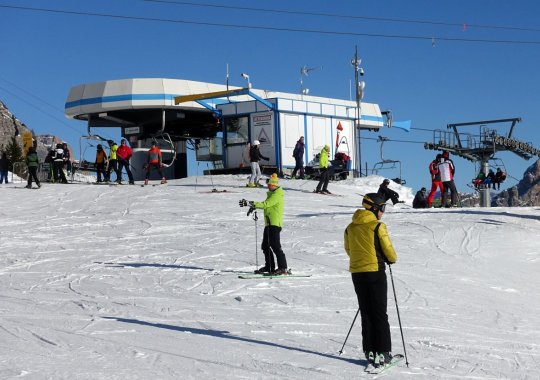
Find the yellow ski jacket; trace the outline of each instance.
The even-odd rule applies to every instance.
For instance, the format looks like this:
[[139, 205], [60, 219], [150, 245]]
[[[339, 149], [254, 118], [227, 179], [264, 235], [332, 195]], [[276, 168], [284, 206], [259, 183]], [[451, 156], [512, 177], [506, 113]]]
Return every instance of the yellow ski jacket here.
[[360, 209], [353, 214], [352, 222], [347, 227], [344, 234], [344, 244], [345, 250], [350, 259], [349, 271], [352, 273], [385, 271], [385, 262], [392, 264], [397, 261], [397, 256], [391, 243], [385, 224], [379, 221], [371, 211]]

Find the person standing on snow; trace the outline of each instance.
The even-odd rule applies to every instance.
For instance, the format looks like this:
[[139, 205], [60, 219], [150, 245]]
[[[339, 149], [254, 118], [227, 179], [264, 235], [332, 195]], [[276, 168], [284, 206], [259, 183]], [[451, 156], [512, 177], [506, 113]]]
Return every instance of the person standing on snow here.
[[37, 170], [39, 166], [39, 160], [38, 156], [34, 147], [30, 147], [27, 155], [25, 160], [28, 168], [28, 179], [26, 188], [32, 189], [32, 180], [34, 180], [39, 188], [41, 187], [40, 182], [37, 175]]
[[118, 174], [117, 183], [121, 185], [122, 169], [125, 168], [129, 180], [129, 184], [133, 185], [134, 183], [133, 177], [132, 173], [130, 169], [130, 159], [132, 155], [132, 150], [127, 144], [126, 140], [122, 138], [121, 142], [121, 146], [116, 151], [117, 155], [118, 167]]
[[7, 152], [3, 152], [0, 161], [0, 184], [5, 181], [6, 184], [8, 184], [9, 161], [9, 160], [6, 153]]
[[295, 159], [295, 167], [291, 175], [292, 178], [294, 179], [298, 170], [300, 173], [299, 179], [304, 179], [305, 175], [304, 172], [304, 153], [305, 149], [304, 138], [302, 135], [299, 140], [297, 142], [293, 151], [293, 156]]
[[53, 176], [56, 183], [60, 180], [64, 184], [68, 183], [63, 169], [64, 165], [64, 153], [63, 144], [57, 144], [53, 154]]
[[157, 170], [159, 175], [161, 178], [161, 185], [167, 182], [165, 177], [162, 171], [162, 155], [161, 150], [157, 146], [156, 142], [152, 142], [151, 146], [152, 145], [147, 154], [147, 162], [145, 165], [146, 174], [144, 184], [148, 185], [149, 180], [151, 171], [153, 169]]
[[[264, 214], [265, 226], [263, 235], [263, 239], [261, 247], [265, 256], [265, 265], [254, 272], [257, 274], [269, 273], [273, 275], [289, 275], [287, 264], [286, 257], [282, 249], [280, 241], [280, 234], [283, 224], [284, 198], [284, 190], [278, 185], [278, 177], [275, 172], [267, 182], [268, 191], [266, 200], [262, 202], [249, 202], [250, 208], [250, 212], [255, 209], [264, 209]], [[247, 205], [246, 200], [241, 200], [240, 205]], [[275, 265], [274, 255], [276, 256], [277, 266], [277, 270]]]
[[427, 206], [429, 209], [432, 205], [437, 189], [439, 187], [441, 198], [444, 192], [444, 187], [441, 180], [440, 172], [438, 166], [442, 157], [442, 154], [437, 154], [436, 158], [429, 165], [429, 170], [431, 177], [432, 184], [430, 192], [427, 199]]
[[103, 182], [102, 177], [103, 174], [103, 179], [107, 178], [106, 177], [106, 176], [107, 154], [105, 152], [101, 144], [98, 144], [97, 147], [96, 153], [95, 164], [97, 176], [97, 183], [99, 183]]
[[110, 176], [112, 170], [116, 173], [116, 179], [120, 178], [118, 171], [117, 153], [118, 145], [112, 140], [107, 140], [110, 149], [109, 156], [109, 160], [105, 177], [105, 182], [109, 182], [110, 180]]
[[327, 188], [329, 183], [330, 176], [329, 161], [330, 149], [329, 145], [325, 145], [322, 149], [319, 158], [319, 165], [320, 179], [318, 185], [314, 191], [315, 193], [332, 194]]
[[[453, 207], [457, 207], [457, 191], [455, 186], [454, 179], [455, 168], [453, 162], [449, 157], [449, 153], [446, 151], [442, 153], [442, 157], [438, 166], [440, 172], [441, 178], [444, 188], [443, 195], [442, 193], [441, 207]], [[449, 206], [447, 204], [447, 190], [450, 190], [451, 196], [451, 205]]]
[[249, 152], [250, 158], [251, 172], [251, 176], [247, 187], [258, 187], [258, 182], [262, 175], [259, 163], [260, 160], [263, 159], [267, 161], [270, 159], [264, 156], [263, 156], [259, 149], [260, 144], [259, 140], [254, 140]]
[[389, 238], [385, 223], [379, 222], [385, 211], [386, 204], [383, 197], [375, 193], [371, 193], [364, 196], [362, 205], [365, 209], [359, 209], [353, 214], [352, 222], [347, 227], [344, 233], [344, 248], [350, 260], [349, 268], [357, 297], [360, 311], [362, 328], [362, 344], [365, 357], [371, 365], [383, 365], [392, 361], [391, 346], [391, 338], [387, 312], [387, 280], [385, 270], [385, 263], [394, 264], [397, 260], [397, 256]]

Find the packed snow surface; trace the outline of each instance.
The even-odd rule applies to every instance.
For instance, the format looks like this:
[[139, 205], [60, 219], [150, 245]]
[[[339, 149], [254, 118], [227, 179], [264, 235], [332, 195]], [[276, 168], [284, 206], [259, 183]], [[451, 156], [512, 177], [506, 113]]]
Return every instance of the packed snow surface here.
[[[343, 232], [365, 193], [376, 191], [382, 177], [371, 177], [330, 183], [329, 190], [341, 196], [314, 195], [315, 181], [280, 180], [286, 199], [282, 244], [291, 271], [313, 277], [245, 280], [237, 276], [264, 264], [260, 249], [263, 227], [262, 211], [255, 222], [237, 202], [241, 199], [264, 201], [267, 189], [246, 189], [246, 176], [212, 176], [174, 180], [163, 186], [115, 186], [80, 184], [58, 185], [46, 184], [39, 190], [24, 189], [24, 183], [1, 185], [0, 308], [0, 379], [353, 379], [374, 377], [363, 372], [360, 320], [356, 322], [341, 356], [339, 352], [358, 307], [343, 246]], [[384, 219], [399, 259], [392, 269], [408, 361], [388, 371], [387, 379], [540, 379], [540, 213], [538, 208], [473, 208], [412, 210], [412, 190], [392, 183], [406, 203], [388, 207]], [[404, 353], [389, 271], [388, 309], [394, 353]]]

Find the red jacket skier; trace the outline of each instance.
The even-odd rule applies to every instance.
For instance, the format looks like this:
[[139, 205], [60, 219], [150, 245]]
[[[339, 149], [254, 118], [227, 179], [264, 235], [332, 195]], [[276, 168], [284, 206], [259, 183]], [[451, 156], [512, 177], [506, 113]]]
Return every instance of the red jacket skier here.
[[431, 207], [438, 187], [442, 198], [444, 190], [443, 184], [441, 180], [440, 172], [438, 166], [439, 163], [442, 156], [441, 154], [437, 154], [436, 158], [429, 165], [429, 170], [431, 177], [432, 184], [430, 192], [428, 196], [427, 203], [427, 208]]

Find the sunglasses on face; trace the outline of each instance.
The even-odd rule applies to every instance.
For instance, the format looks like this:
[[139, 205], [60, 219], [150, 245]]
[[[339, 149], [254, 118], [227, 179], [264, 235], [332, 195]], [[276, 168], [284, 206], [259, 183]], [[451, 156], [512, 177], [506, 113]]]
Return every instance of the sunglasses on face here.
[[378, 207], [380, 208], [378, 209], [379, 211], [384, 213], [386, 208], [386, 204], [384, 204]]

